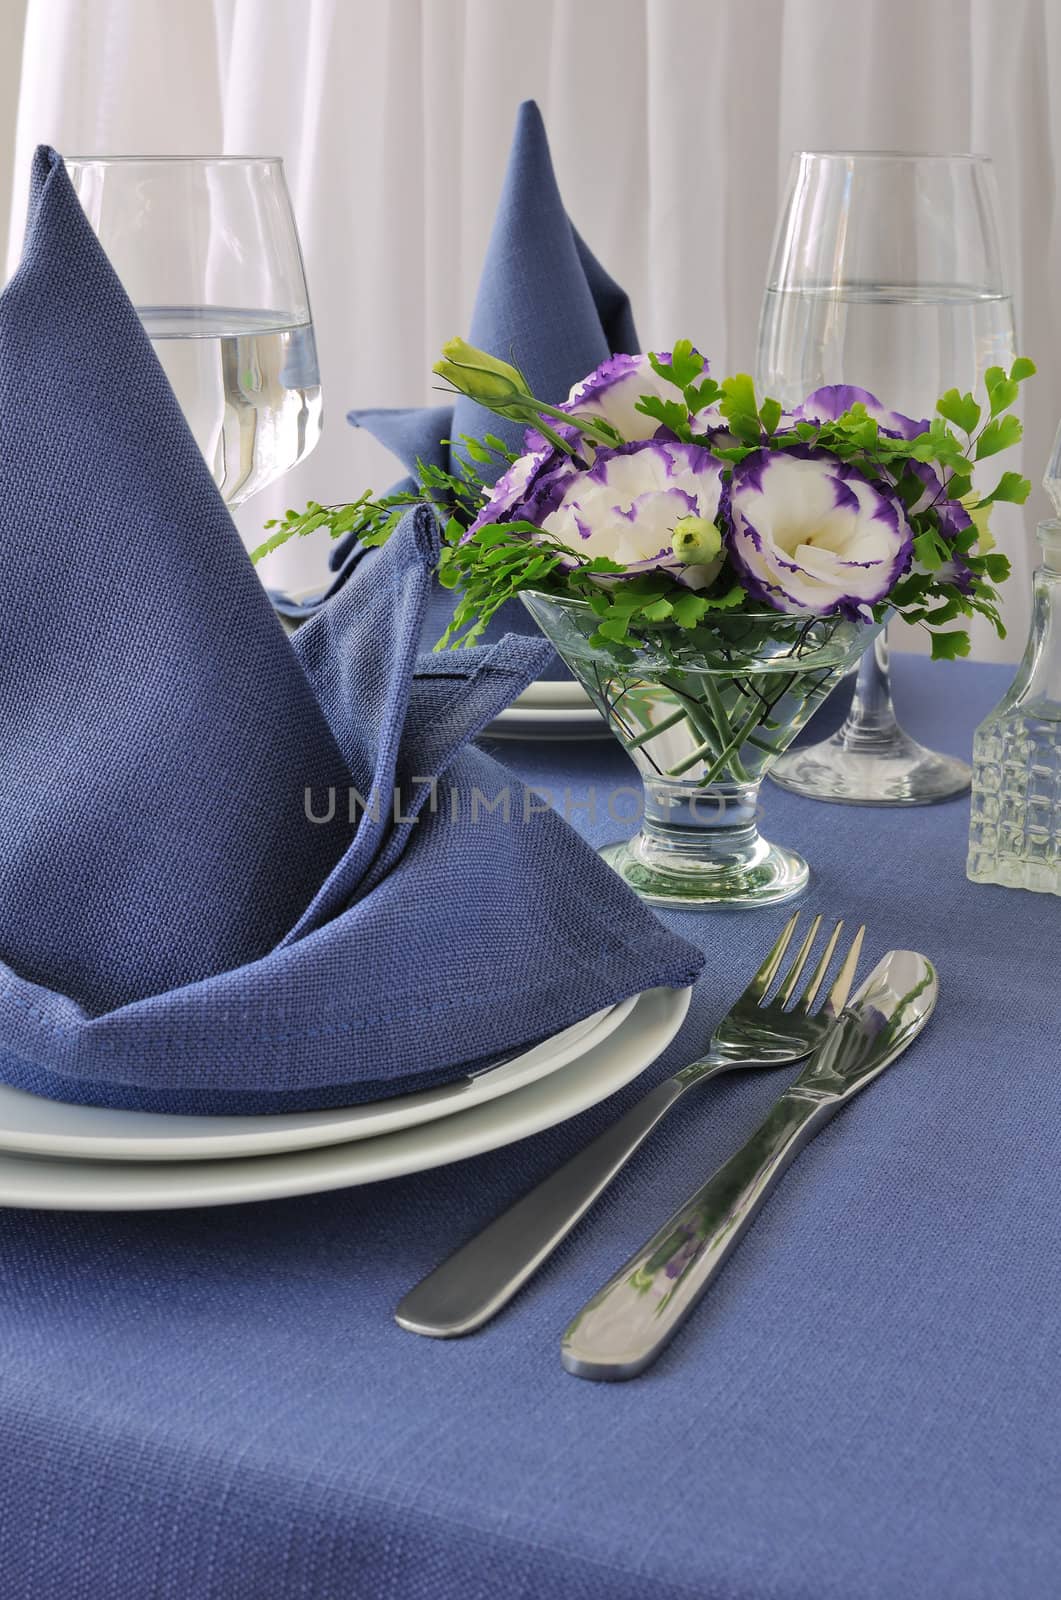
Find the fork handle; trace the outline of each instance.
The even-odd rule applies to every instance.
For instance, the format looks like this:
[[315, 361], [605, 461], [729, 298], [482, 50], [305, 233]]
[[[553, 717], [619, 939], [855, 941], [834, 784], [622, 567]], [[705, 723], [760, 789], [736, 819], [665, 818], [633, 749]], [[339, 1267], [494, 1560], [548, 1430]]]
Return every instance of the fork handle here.
[[655, 1087], [614, 1123], [450, 1256], [404, 1297], [394, 1314], [400, 1326], [412, 1332], [436, 1338], [458, 1337], [477, 1330], [501, 1310], [549, 1257], [676, 1102], [689, 1084], [671, 1077]]
[[680, 1327], [745, 1232], [788, 1165], [836, 1111], [839, 1099], [824, 1100], [790, 1090], [778, 1101], [755, 1133], [613, 1276], [572, 1321], [562, 1338], [561, 1357], [566, 1370], [582, 1378], [616, 1381], [636, 1377], [652, 1363]]

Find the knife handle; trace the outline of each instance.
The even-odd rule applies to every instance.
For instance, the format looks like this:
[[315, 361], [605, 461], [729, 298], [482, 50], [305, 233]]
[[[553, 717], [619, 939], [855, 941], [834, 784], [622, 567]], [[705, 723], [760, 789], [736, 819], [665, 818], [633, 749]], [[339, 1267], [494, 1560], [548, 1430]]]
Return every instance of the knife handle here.
[[400, 1303], [394, 1315], [402, 1328], [430, 1337], [456, 1337], [475, 1331], [503, 1308], [563, 1240], [679, 1098], [687, 1085], [672, 1077], [659, 1084], [579, 1152], [500, 1215], [417, 1284]]
[[723, 1264], [794, 1157], [833, 1115], [840, 1101], [790, 1090], [777, 1102], [757, 1131], [626, 1263], [586, 1305], [569, 1326], [562, 1340], [562, 1363], [569, 1372], [583, 1378], [614, 1381], [636, 1377], [651, 1364], [680, 1327]]

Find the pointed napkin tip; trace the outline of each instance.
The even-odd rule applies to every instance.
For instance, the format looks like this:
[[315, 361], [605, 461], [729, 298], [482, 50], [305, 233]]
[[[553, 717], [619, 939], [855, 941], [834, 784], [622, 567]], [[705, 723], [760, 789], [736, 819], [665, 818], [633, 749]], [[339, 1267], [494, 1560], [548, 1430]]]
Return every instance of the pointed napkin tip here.
[[545, 129], [543, 116], [537, 101], [533, 98], [528, 98], [518, 104], [517, 113], [517, 128], [528, 127], [537, 127], [544, 135]]
[[528, 99], [520, 103], [517, 112], [510, 153], [510, 162], [518, 151], [525, 155], [529, 151], [533, 152], [539, 159], [543, 158], [552, 168], [552, 159], [548, 136], [542, 112], [536, 100]]
[[32, 212], [39, 203], [46, 185], [55, 173], [64, 167], [63, 157], [50, 145], [41, 142], [35, 149], [32, 161], [30, 179], [30, 197], [31, 215], [28, 220], [32, 221]]

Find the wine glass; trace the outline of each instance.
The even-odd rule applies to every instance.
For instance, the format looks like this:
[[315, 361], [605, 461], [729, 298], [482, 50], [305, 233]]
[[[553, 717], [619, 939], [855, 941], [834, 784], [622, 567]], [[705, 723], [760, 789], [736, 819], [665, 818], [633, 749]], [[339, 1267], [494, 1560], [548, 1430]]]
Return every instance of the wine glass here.
[[[994, 171], [988, 157], [837, 151], [798, 153], [793, 160], [785, 203], [779, 220], [759, 328], [758, 379], [761, 390], [791, 409], [820, 386], [843, 383], [869, 390], [887, 407], [915, 419], [930, 418], [944, 389], [976, 390], [988, 366], [1010, 366], [1014, 353], [1013, 315], [1000, 270]], [[777, 762], [770, 776], [784, 787], [814, 798], [865, 804], [927, 804], [961, 792], [969, 786], [972, 771], [965, 762], [925, 749], [901, 730], [891, 705], [886, 640], [882, 633], [860, 662], [850, 713], [841, 729], [829, 740], [792, 751]]]
[[312, 320], [299, 240], [280, 158], [219, 156], [215, 157], [110, 157], [66, 160], [65, 165], [88, 218], [136, 308], [222, 496], [234, 508], [296, 465], [318, 443], [322, 425], [321, 385]]

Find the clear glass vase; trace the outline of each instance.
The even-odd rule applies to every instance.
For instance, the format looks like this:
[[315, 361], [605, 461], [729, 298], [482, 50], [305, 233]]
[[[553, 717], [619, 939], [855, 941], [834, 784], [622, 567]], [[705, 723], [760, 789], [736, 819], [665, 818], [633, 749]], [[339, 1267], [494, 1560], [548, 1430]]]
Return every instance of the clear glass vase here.
[[672, 626], [641, 637], [634, 649], [593, 645], [597, 619], [587, 602], [531, 592], [520, 596], [540, 627], [591, 698], [640, 772], [644, 794], [640, 828], [633, 838], [604, 848], [604, 858], [649, 903], [689, 909], [775, 905], [799, 895], [809, 879], [808, 865], [793, 851], [767, 842], [758, 831], [759, 782], [874, 636], [876, 626], [835, 618], [789, 617], [777, 612], [719, 614], [709, 625], [690, 632]]

